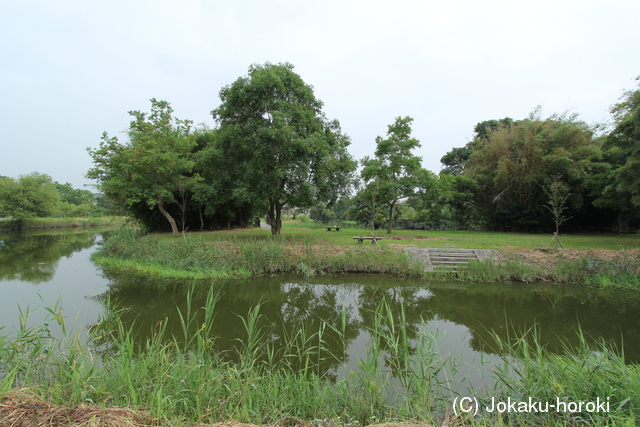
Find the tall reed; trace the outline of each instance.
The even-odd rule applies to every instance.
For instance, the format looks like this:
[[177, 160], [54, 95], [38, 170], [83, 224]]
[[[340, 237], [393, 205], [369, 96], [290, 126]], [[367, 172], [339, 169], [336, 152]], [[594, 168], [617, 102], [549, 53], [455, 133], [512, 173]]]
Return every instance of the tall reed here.
[[[217, 294], [211, 289], [202, 308], [188, 305], [180, 311], [180, 329], [169, 329], [166, 322], [151, 326], [153, 333], [141, 342], [135, 338], [140, 325], [123, 323], [122, 311], [109, 303], [99, 323], [90, 329], [88, 341], [66, 324], [55, 304], [47, 310], [49, 318], [43, 325], [29, 326], [29, 310], [22, 311], [16, 331], [0, 330], [0, 392], [27, 386], [53, 403], [71, 405], [88, 402], [109, 405], [145, 408], [162, 423], [168, 425], [226, 420], [257, 423], [274, 423], [290, 415], [306, 420], [326, 420], [365, 424], [377, 421], [408, 419], [442, 424], [444, 414], [450, 413], [450, 397], [462, 393], [448, 380], [459, 366], [456, 358], [442, 353], [438, 335], [431, 334], [423, 321], [415, 327], [409, 326], [402, 306], [396, 311], [388, 300], [383, 299], [371, 313], [374, 321], [369, 330], [370, 341], [366, 351], [358, 357], [358, 369], [340, 379], [320, 368], [327, 357], [346, 362], [343, 355], [327, 352], [328, 333], [342, 332], [338, 339], [345, 339], [346, 311], [338, 324], [321, 323], [314, 331], [303, 324], [278, 344], [269, 339], [269, 323], [260, 312], [262, 305], [258, 304], [242, 319], [245, 335], [237, 340], [233, 358], [216, 350], [212, 327], [216, 320]], [[515, 340], [502, 341], [495, 335], [504, 362], [496, 372], [496, 386], [484, 395], [498, 398], [583, 401], [609, 397], [611, 413], [519, 414], [486, 415], [473, 421], [476, 425], [515, 424], [555, 425], [559, 421], [570, 425], [632, 423], [640, 406], [640, 369], [636, 366], [627, 366], [617, 352], [603, 344], [591, 349], [583, 338], [577, 351], [567, 348], [564, 355], [548, 354], [531, 331]], [[55, 339], [47, 324], [60, 326], [64, 337]]]

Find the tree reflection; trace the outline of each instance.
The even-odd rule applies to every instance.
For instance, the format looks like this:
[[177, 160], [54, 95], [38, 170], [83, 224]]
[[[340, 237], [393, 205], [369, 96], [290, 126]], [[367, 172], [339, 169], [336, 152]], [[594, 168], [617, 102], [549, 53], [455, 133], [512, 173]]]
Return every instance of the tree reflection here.
[[[154, 329], [160, 322], [165, 323], [167, 336], [184, 341], [189, 339], [183, 335], [182, 320], [187, 312], [193, 313], [195, 318], [191, 326], [191, 333], [204, 322], [207, 293], [213, 287], [219, 299], [215, 306], [215, 319], [211, 331], [214, 341], [214, 350], [219, 356], [229, 360], [239, 361], [240, 348], [239, 341], [246, 340], [247, 334], [242, 318], [248, 319], [249, 311], [260, 303], [260, 327], [263, 333], [262, 354], [265, 359], [267, 345], [278, 354], [291, 351], [292, 341], [301, 330], [308, 331], [308, 337], [322, 330], [322, 337], [317, 335], [308, 343], [295, 343], [299, 345], [315, 345], [319, 351], [314, 358], [316, 371], [333, 379], [336, 368], [346, 362], [347, 348], [357, 336], [361, 328], [360, 322], [354, 315], [354, 309], [349, 303], [351, 297], [336, 286], [318, 286], [305, 283], [290, 283], [279, 277], [273, 277], [210, 283], [185, 282], [181, 283], [156, 282], [105, 273], [111, 281], [110, 290], [99, 298], [104, 301], [108, 299], [114, 302], [112, 309], [126, 309], [119, 315], [124, 325], [135, 325], [136, 341], [140, 347], [152, 336]], [[297, 361], [292, 358], [291, 369], [298, 370]], [[187, 298], [190, 289], [191, 295]]]
[[73, 234], [68, 233], [39, 235], [23, 233], [0, 234], [0, 280], [14, 280], [33, 283], [43, 283], [51, 280], [55, 274], [58, 262], [63, 257], [69, 258], [75, 252], [92, 247], [96, 241], [95, 233], [82, 232]]
[[[161, 322], [167, 326], [167, 336], [187, 342], [188, 338], [182, 330], [179, 313], [195, 313], [193, 329], [204, 323], [207, 293], [213, 288], [218, 296], [211, 333], [216, 356], [240, 362], [241, 342], [248, 337], [242, 318], [247, 319], [252, 308], [260, 304], [260, 326], [263, 339], [260, 350], [265, 362], [268, 346], [275, 354], [290, 351], [294, 340], [302, 352], [305, 345], [322, 350], [313, 356], [319, 372], [333, 378], [338, 369], [349, 362], [349, 356], [362, 352], [374, 329], [408, 341], [404, 349], [410, 357], [418, 357], [418, 343], [425, 326], [435, 328], [447, 322], [466, 326], [471, 337], [466, 348], [486, 353], [503, 351], [496, 345], [495, 336], [504, 342], [512, 343], [535, 325], [538, 329], [540, 342], [548, 351], [559, 352], [579, 344], [577, 333], [579, 328], [592, 342], [603, 339], [621, 349], [623, 338], [628, 361], [638, 363], [640, 356], [640, 331], [635, 324], [640, 313], [640, 296], [633, 294], [611, 293], [557, 286], [526, 286], [483, 284], [430, 284], [427, 289], [424, 282], [379, 276], [350, 276], [316, 277], [306, 280], [296, 276], [276, 276], [216, 282], [171, 282], [153, 281], [105, 272], [110, 281], [109, 291], [99, 298], [118, 302], [114, 307], [128, 308], [120, 317], [126, 325], [135, 325], [137, 343], [141, 345], [152, 336], [154, 328]], [[387, 368], [397, 371], [392, 346], [393, 340], [379, 342]], [[302, 359], [291, 358], [292, 369], [298, 369]], [[323, 335], [305, 341], [301, 336], [309, 337], [321, 330]], [[384, 320], [380, 313], [381, 302], [385, 304]], [[192, 289], [191, 300], [186, 297], [188, 288]]]
[[[568, 348], [579, 347], [578, 331], [582, 331], [589, 345], [603, 340], [626, 354], [628, 363], [640, 363], [640, 331], [637, 327], [637, 319], [640, 312], [640, 296], [634, 293], [620, 291], [612, 293], [597, 290], [555, 286], [483, 285], [472, 286], [440, 287], [434, 286], [430, 288], [434, 295], [431, 301], [433, 313], [442, 318], [467, 327], [472, 335], [469, 346], [475, 350], [487, 353], [500, 353], [495, 340], [496, 335], [502, 342], [513, 344], [528, 331], [535, 328], [541, 345], [547, 350], [554, 353], [562, 353]], [[529, 333], [529, 339], [534, 339]]]

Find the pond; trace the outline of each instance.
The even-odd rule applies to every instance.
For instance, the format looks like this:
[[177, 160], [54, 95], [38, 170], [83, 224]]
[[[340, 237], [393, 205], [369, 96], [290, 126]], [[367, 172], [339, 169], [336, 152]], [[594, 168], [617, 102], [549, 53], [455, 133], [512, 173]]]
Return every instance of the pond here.
[[251, 309], [259, 305], [264, 337], [273, 342], [282, 342], [301, 330], [316, 332], [323, 322], [330, 326], [325, 332], [325, 349], [336, 357], [324, 359], [322, 369], [336, 379], [358, 368], [382, 301], [395, 322], [405, 321], [411, 338], [427, 335], [433, 339], [433, 352], [455, 358], [455, 367], [443, 373], [448, 379], [460, 383], [467, 382], [475, 387], [491, 385], [491, 368], [501, 357], [495, 336], [508, 343], [535, 326], [541, 344], [554, 353], [579, 344], [578, 329], [590, 343], [603, 340], [624, 350], [627, 363], [638, 363], [640, 359], [640, 294], [631, 292], [619, 292], [545, 284], [538, 285], [433, 282], [376, 275], [315, 276], [310, 278], [288, 275], [210, 282], [167, 282], [104, 272], [90, 261], [90, 257], [102, 240], [101, 232], [85, 231], [9, 234], [0, 234], [0, 324], [6, 333], [17, 326], [20, 313], [30, 312], [29, 323], [45, 322], [46, 312], [44, 306], [52, 307], [59, 301], [68, 324], [83, 332], [97, 322], [108, 299], [125, 310], [121, 316], [125, 323], [135, 323], [141, 343], [159, 322], [166, 324], [169, 336], [183, 337], [179, 313], [186, 313], [188, 304], [197, 317], [199, 308], [205, 306], [208, 291], [213, 288], [217, 297], [213, 330], [216, 350], [233, 358], [238, 341], [246, 336], [245, 323]]

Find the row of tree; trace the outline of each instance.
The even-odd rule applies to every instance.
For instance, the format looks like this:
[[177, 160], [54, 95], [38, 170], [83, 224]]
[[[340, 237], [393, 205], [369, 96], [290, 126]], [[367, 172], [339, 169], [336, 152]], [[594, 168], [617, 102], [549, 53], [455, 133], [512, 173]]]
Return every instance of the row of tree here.
[[[270, 214], [273, 235], [280, 233], [283, 206], [308, 207], [320, 201], [330, 204], [348, 193], [357, 164], [346, 150], [351, 141], [341, 130], [338, 121], [328, 121], [322, 111], [322, 103], [315, 98], [312, 87], [303, 82], [290, 64], [251, 65], [248, 76], [240, 78], [220, 91], [221, 105], [211, 112], [218, 125], [216, 129], [192, 129], [190, 121], [173, 118], [173, 111], [167, 102], [153, 99], [150, 115], [136, 110], [128, 112], [134, 119], [130, 124], [127, 142], [123, 144], [115, 137], [104, 134], [99, 149], [89, 149], [95, 165], [86, 176], [99, 181], [103, 193], [152, 229], [162, 228], [161, 223], [169, 224], [174, 234], [184, 230], [249, 224], [257, 213]], [[165, 218], [161, 221], [157, 213]]]
[[524, 120], [515, 121], [509, 118], [482, 122], [475, 126], [475, 137], [463, 147], [453, 149], [442, 158], [444, 168], [441, 174], [468, 178], [471, 184], [469, 202], [473, 208], [466, 223], [476, 222], [489, 229], [523, 231], [538, 231], [546, 227], [551, 220], [557, 225], [563, 222], [575, 228], [615, 228], [618, 232], [638, 228], [640, 219], [640, 113], [640, 90], [625, 93], [622, 101], [612, 108], [614, 123], [609, 133], [579, 121], [575, 115], [555, 115], [543, 120], [537, 110]]
[[66, 216], [86, 216], [91, 212], [95, 213], [101, 209], [94, 193], [88, 190], [74, 189], [70, 183], [63, 184], [56, 182], [48, 175], [35, 172], [15, 178], [0, 176], [0, 217], [9, 217], [19, 225], [24, 220], [39, 217]]
[[133, 118], [128, 129], [128, 141], [122, 142], [104, 132], [99, 148], [89, 150], [95, 164], [86, 176], [97, 180], [103, 193], [125, 212], [139, 219], [147, 228], [161, 230], [170, 226], [174, 234], [187, 230], [249, 225], [256, 214], [270, 215], [273, 235], [280, 233], [283, 208], [315, 208], [316, 212], [340, 211], [340, 217], [377, 227], [386, 225], [388, 233], [399, 219], [407, 226], [425, 228], [482, 228], [534, 232], [567, 221], [576, 228], [616, 223], [619, 230], [637, 224], [640, 201], [640, 90], [628, 92], [612, 110], [615, 124], [608, 134], [578, 120], [576, 116], [556, 115], [543, 119], [537, 110], [524, 120], [502, 119], [478, 123], [473, 140], [442, 157], [443, 168], [439, 176], [421, 167], [421, 158], [413, 153], [421, 144], [411, 136], [412, 117], [399, 117], [388, 128], [386, 137], [377, 137], [375, 156], [363, 158], [359, 175], [356, 171], [358, 164], [347, 151], [351, 139], [341, 131], [339, 121], [327, 119], [311, 88], [293, 70], [292, 64], [251, 65], [248, 74], [220, 90], [221, 104], [211, 112], [217, 128], [193, 127], [191, 121], [176, 119], [168, 102], [151, 99], [151, 112], [129, 111]]

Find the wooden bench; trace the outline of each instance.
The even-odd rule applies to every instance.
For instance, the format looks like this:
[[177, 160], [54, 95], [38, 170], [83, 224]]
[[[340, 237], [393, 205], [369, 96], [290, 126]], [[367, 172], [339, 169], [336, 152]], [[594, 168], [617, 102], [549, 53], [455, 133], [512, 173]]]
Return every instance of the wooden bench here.
[[326, 227], [328, 232], [333, 230], [340, 231], [340, 228], [342, 227], [334, 226], [332, 227]]
[[358, 240], [357, 244], [362, 244], [365, 240], [369, 240], [369, 242], [367, 246], [371, 245], [373, 243], [380, 248], [379, 243], [378, 245], [378, 240], [382, 240], [382, 237], [372, 236], [357, 236], [352, 238]]

